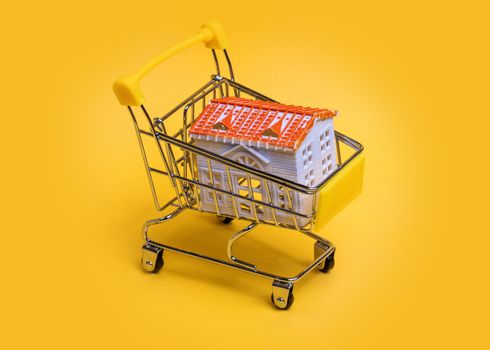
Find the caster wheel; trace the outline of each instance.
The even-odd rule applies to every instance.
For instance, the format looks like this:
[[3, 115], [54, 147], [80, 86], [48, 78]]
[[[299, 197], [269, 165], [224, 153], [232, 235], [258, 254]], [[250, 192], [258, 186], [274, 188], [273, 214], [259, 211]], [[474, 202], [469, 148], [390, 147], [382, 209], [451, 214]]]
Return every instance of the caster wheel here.
[[326, 273], [333, 269], [335, 265], [335, 263], [334, 254], [332, 254], [326, 258], [322, 268], [321, 266], [321, 268], [319, 270], [324, 273]]
[[294, 285], [291, 283], [275, 280], [273, 283], [272, 288], [271, 301], [275, 307], [281, 310], [287, 310], [290, 308], [294, 301], [293, 289]]
[[153, 273], [158, 273], [163, 267], [164, 266], [163, 251], [162, 251], [157, 258], [154, 269], [150, 272]]
[[144, 245], [142, 251], [142, 257], [141, 261], [142, 267], [146, 272], [153, 273], [157, 273], [164, 265], [163, 253], [163, 249], [154, 246], [148, 245]]
[[292, 292], [290, 292], [288, 298], [287, 303], [283, 306], [279, 306], [277, 302], [275, 302], [273, 292], [271, 295], [271, 301], [276, 308], [280, 310], [288, 310], [292, 305], [294, 301], [294, 296]]
[[223, 223], [226, 224], [228, 224], [232, 222], [233, 220], [233, 218], [221, 216], [217, 216], [218, 220]]

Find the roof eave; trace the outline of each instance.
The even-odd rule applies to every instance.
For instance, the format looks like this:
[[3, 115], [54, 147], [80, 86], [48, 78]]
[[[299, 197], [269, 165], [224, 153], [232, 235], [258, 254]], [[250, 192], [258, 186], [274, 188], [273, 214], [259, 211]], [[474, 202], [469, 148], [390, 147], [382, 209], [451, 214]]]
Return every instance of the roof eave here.
[[265, 142], [249, 140], [248, 141], [244, 140], [220, 136], [218, 135], [207, 135], [192, 133], [190, 133], [190, 137], [196, 139], [208, 141], [219, 142], [224, 144], [235, 145], [242, 145], [250, 147], [254, 147], [267, 150], [276, 151], [295, 153], [297, 151], [298, 145], [296, 144], [292, 147], [288, 147], [275, 145]]

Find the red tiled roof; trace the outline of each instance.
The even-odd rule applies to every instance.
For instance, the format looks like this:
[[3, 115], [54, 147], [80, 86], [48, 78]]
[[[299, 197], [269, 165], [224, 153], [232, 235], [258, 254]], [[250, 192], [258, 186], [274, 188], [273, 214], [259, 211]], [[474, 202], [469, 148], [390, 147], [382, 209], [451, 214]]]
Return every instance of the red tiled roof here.
[[259, 101], [234, 97], [228, 97], [211, 100], [189, 130], [189, 134], [206, 136], [219, 139], [229, 143], [244, 143], [265, 147], [275, 147], [297, 149], [317, 118], [321, 119], [332, 118], [338, 112], [323, 109], [286, 105], [274, 102]]

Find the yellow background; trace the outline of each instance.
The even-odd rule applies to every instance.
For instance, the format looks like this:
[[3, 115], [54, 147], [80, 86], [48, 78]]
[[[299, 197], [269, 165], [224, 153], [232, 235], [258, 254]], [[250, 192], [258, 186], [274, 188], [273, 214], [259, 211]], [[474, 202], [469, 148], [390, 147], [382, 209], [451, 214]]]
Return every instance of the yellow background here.
[[[246, 2], [86, 1], [78, 3], [45, 1], [2, 4], [1, 36], [2, 158], [2, 232], [0, 263], [0, 348], [276, 348], [460, 348], [488, 348], [489, 307], [488, 220], [488, 167], [489, 101], [488, 8], [474, 1], [352, 2]], [[168, 252], [165, 266], [159, 275], [144, 274], [139, 267], [142, 222], [156, 216], [128, 112], [118, 104], [111, 90], [112, 81], [121, 74], [131, 72], [163, 49], [195, 33], [204, 21], [213, 18], [222, 21], [230, 39], [229, 49], [239, 81], [283, 102], [339, 109], [336, 128], [361, 141], [367, 147], [364, 194], [336, 217], [322, 233], [337, 245], [336, 268], [328, 275], [313, 273], [295, 287], [296, 302], [288, 313], [275, 310], [270, 303], [270, 281]], [[214, 69], [210, 54], [200, 45], [168, 61], [143, 83], [151, 113], [161, 114], [207, 80]], [[261, 227], [239, 246], [239, 253], [279, 272], [293, 270], [312, 258], [312, 243], [294, 233]], [[185, 212], [165, 229], [171, 242], [209, 253], [222, 254], [227, 236], [241, 225], [221, 226], [210, 216]]]

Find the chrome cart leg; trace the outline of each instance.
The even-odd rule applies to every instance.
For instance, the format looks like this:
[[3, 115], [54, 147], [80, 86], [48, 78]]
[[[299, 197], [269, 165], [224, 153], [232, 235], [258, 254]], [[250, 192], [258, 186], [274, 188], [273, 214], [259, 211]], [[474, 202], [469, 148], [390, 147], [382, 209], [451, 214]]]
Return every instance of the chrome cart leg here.
[[233, 246], [235, 242], [246, 234], [250, 232], [251, 230], [257, 226], [257, 223], [253, 222], [252, 223], [237, 233], [232, 236], [228, 241], [227, 248], [227, 254], [229, 259], [238, 265], [251, 269], [255, 271], [257, 270], [256, 265], [237, 259], [233, 254]]
[[294, 301], [293, 289], [294, 285], [293, 283], [285, 282], [277, 280], [274, 280], [272, 287], [271, 301], [277, 308], [282, 310], [286, 310], [290, 308]]
[[[319, 270], [324, 273], [326, 273], [330, 271], [334, 267], [335, 263], [334, 256], [335, 252], [335, 248], [333, 248], [330, 253], [325, 258], [318, 266]], [[314, 256], [315, 260], [319, 258], [327, 252], [331, 247], [325, 243], [320, 241], [317, 241], [314, 246]]]
[[147, 221], [143, 226], [143, 236], [145, 243], [142, 249], [142, 257], [141, 261], [143, 269], [148, 272], [156, 273], [162, 268], [164, 264], [163, 255], [164, 248], [148, 238], [148, 231], [151, 226], [165, 222], [173, 218], [182, 212], [184, 208], [178, 208], [167, 215], [163, 217]]
[[164, 264], [163, 255], [163, 249], [159, 247], [149, 244], [145, 244], [142, 248], [142, 266], [145, 271], [149, 272], [156, 273], [162, 268]]

